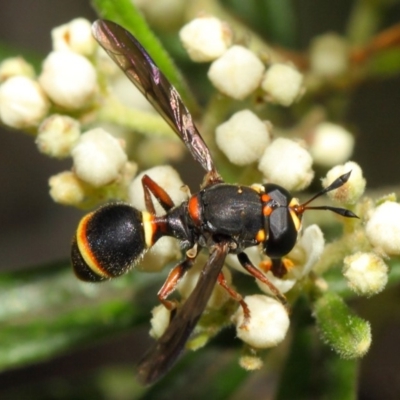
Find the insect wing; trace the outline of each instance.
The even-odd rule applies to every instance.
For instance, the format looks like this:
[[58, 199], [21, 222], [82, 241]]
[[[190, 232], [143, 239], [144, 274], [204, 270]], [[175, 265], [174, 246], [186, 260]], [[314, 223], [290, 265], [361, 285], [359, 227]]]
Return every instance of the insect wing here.
[[183, 350], [186, 342], [191, 334], [203, 312], [210, 297], [228, 252], [228, 245], [223, 243], [215, 246], [215, 247], [203, 269], [195, 288], [182, 307], [177, 312], [164, 333], [160, 338], [147, 353], [139, 365], [138, 370], [139, 379], [145, 384], [149, 384], [154, 382], [163, 376], [172, 366]]
[[145, 96], [148, 100], [184, 142], [194, 158], [208, 172], [212, 172], [217, 176], [209, 149], [194, 124], [192, 117], [175, 88], [170, 83], [154, 62], [150, 56], [137, 40], [126, 30], [113, 22], [104, 20], [98, 20], [92, 24], [92, 33], [95, 38], [113, 60]]

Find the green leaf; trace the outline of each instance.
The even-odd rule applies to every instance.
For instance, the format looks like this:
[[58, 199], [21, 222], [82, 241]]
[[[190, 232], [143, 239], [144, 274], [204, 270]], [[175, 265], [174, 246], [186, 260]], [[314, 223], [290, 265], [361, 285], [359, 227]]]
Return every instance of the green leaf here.
[[314, 315], [323, 341], [344, 359], [351, 359], [363, 356], [369, 349], [371, 342], [371, 329], [369, 323], [355, 315], [338, 295], [332, 292], [325, 292], [314, 304]]
[[92, 0], [92, 4], [101, 18], [110, 20], [119, 24], [132, 33], [138, 40], [151, 56], [160, 69], [175, 87], [182, 97], [185, 103], [194, 115], [198, 110], [198, 104], [185, 83], [183, 78], [175, 65], [159, 41], [150, 29], [144, 19], [131, 0]]
[[74, 276], [69, 262], [62, 262], [43, 267], [0, 275], [0, 370], [48, 358], [67, 349], [129, 328], [149, 319], [149, 309], [145, 306], [138, 306], [135, 297], [143, 299], [139, 292], [154, 279], [153, 275], [143, 274], [133, 272], [120, 279], [97, 285], [81, 282]]

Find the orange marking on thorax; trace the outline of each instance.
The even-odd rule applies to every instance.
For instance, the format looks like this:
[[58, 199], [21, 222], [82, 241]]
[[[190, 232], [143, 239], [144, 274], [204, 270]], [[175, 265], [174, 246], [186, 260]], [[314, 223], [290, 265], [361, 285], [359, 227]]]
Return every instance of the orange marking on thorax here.
[[261, 199], [263, 203], [266, 203], [271, 200], [271, 197], [267, 194], [265, 193], [261, 195]]
[[273, 210], [274, 209], [269, 206], [264, 206], [262, 210], [263, 211], [263, 215], [266, 216], [272, 215], [271, 214]]
[[265, 231], [266, 230], [262, 229], [258, 231], [256, 235], [256, 239], [259, 243], [264, 242], [266, 238]]
[[269, 201], [270, 203], [271, 197], [267, 194], [265, 193], [261, 195], [262, 207], [262, 211], [264, 216], [268, 216], [271, 215], [271, 214], [273, 210], [274, 209], [267, 205], [266, 205]]
[[196, 225], [200, 225], [201, 221], [201, 217], [200, 212], [201, 211], [199, 202], [199, 198], [196, 194], [189, 199], [188, 204], [188, 210], [189, 214], [193, 221]]

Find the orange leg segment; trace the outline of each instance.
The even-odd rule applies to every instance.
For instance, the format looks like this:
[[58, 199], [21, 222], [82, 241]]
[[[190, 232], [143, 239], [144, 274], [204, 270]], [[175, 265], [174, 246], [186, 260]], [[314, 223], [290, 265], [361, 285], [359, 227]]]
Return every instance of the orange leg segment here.
[[280, 292], [268, 279], [262, 272], [253, 265], [248, 257], [245, 253], [238, 254], [238, 259], [243, 268], [258, 280], [267, 285], [275, 297], [286, 307], [287, 301], [284, 295], [280, 293]]
[[169, 211], [175, 205], [173, 201], [166, 191], [161, 187], [147, 175], [142, 176], [142, 186], [143, 184], [145, 202], [147, 211], [155, 215], [155, 211], [153, 202], [151, 198], [150, 192], [151, 192], [165, 211]]
[[161, 288], [158, 293], [158, 297], [160, 301], [168, 310], [172, 310], [176, 308], [177, 304], [176, 300], [171, 301], [166, 299], [175, 289], [179, 281], [192, 266], [197, 256], [197, 254], [193, 257], [186, 256], [185, 260], [175, 266], [170, 272], [166, 280]]
[[240, 304], [243, 310], [244, 314], [244, 320], [241, 326], [242, 329], [247, 329], [247, 326], [250, 320], [250, 311], [246, 303], [241, 295], [232, 288], [228, 286], [227, 282], [223, 273], [221, 272], [218, 277], [217, 281], [220, 286], [225, 289], [230, 296]]

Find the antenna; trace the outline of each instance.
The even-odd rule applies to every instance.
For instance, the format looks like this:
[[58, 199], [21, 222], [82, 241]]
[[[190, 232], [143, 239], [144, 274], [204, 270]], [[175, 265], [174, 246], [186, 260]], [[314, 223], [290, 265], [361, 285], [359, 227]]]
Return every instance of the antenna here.
[[335, 207], [329, 206], [306, 206], [317, 198], [323, 195], [344, 185], [348, 180], [350, 176], [352, 171], [350, 171], [340, 176], [327, 187], [323, 189], [316, 194], [306, 202], [295, 207], [294, 207], [296, 214], [301, 214], [308, 210], [328, 210], [338, 214], [345, 217], [356, 218], [360, 218], [351, 211], [344, 208]]

